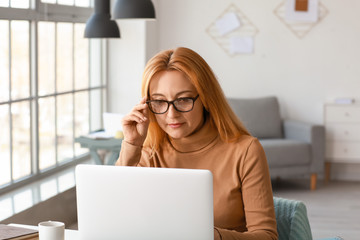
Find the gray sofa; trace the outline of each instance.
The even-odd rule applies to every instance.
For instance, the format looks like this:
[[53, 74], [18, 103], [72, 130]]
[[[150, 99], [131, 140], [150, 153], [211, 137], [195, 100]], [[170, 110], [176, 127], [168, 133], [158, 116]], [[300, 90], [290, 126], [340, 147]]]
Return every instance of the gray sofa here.
[[275, 96], [261, 98], [245, 99], [228, 98], [229, 103], [233, 110], [251, 134], [259, 139], [265, 151], [269, 166], [271, 178], [302, 176], [310, 176], [310, 187], [312, 190], [316, 189], [317, 175], [323, 172], [324, 166], [325, 138], [324, 126], [311, 124], [292, 120], [286, 120], [281, 118], [279, 104]]

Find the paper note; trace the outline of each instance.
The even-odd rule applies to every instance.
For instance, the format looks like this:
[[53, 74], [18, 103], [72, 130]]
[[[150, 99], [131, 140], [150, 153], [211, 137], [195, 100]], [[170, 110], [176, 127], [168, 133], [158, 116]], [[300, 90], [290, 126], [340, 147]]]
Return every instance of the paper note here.
[[238, 17], [235, 13], [231, 12], [227, 13], [223, 16], [223, 17], [216, 21], [216, 25], [219, 32], [221, 36], [223, 36], [232, 31], [240, 27], [241, 25], [240, 21]]
[[296, 11], [296, 0], [286, 0], [285, 11], [285, 20], [289, 21], [304, 22], [314, 22], [318, 21], [318, 15], [319, 7], [318, 0], [308, 0], [307, 11]]
[[234, 37], [230, 38], [230, 51], [233, 53], [253, 53], [254, 47], [254, 41], [253, 37], [247, 36], [242, 37], [236, 36], [238, 37]]
[[295, 0], [295, 11], [308, 11], [308, 0]]

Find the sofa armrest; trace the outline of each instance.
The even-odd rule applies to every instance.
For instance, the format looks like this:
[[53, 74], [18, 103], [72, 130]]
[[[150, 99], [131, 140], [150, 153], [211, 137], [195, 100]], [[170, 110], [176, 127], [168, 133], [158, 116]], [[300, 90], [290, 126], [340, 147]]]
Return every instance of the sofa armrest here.
[[325, 127], [322, 125], [318, 125], [307, 123], [291, 120], [284, 120], [284, 137], [288, 139], [292, 139], [306, 142], [311, 144], [312, 160], [311, 164], [310, 169], [312, 173], [319, 173], [323, 172], [324, 168], [325, 148]]

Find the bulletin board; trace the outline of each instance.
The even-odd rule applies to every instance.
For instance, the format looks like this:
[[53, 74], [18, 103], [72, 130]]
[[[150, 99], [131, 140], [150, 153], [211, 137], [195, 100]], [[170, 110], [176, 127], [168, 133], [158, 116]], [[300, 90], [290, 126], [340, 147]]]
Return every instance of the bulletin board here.
[[274, 9], [274, 13], [289, 30], [293, 33], [300, 39], [304, 37], [317, 25], [327, 16], [329, 12], [325, 6], [324, 4], [319, 1], [318, 4], [318, 16], [317, 20], [312, 22], [298, 21], [291, 21], [287, 20], [285, 16], [286, 12], [286, 6], [287, 2], [292, 0], [286, 0], [281, 3]]
[[[239, 54], [252, 54], [254, 51], [254, 47], [255, 37], [258, 32], [258, 29], [251, 21], [238, 7], [231, 3], [209, 26], [206, 30], [208, 34], [228, 55], [232, 57]], [[224, 34], [224, 32], [219, 26], [219, 22], [225, 18], [230, 15], [236, 16], [241, 26], [236, 27], [231, 31]]]

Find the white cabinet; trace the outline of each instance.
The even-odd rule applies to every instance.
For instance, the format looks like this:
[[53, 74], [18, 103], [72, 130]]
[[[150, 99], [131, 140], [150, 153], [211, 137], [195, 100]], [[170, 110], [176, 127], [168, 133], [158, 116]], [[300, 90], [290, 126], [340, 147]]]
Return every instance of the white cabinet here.
[[326, 162], [327, 160], [326, 169], [326, 179], [329, 179], [330, 171], [330, 163], [334, 162], [347, 163], [360, 163], [360, 104], [325, 104], [324, 118], [326, 133]]
[[325, 116], [324, 116], [326, 132], [326, 157], [327, 161], [332, 162], [337, 162], [360, 163], [360, 104], [351, 104], [347, 105], [337, 104], [326, 104], [325, 107]]

